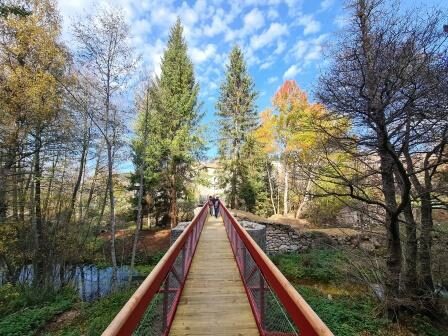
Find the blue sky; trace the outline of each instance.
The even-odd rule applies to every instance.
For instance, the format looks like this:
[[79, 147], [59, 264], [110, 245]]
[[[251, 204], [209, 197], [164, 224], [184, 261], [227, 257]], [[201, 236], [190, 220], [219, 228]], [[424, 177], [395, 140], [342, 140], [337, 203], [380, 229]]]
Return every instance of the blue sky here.
[[[182, 21], [190, 55], [195, 65], [195, 72], [201, 88], [200, 98], [203, 103], [202, 109], [205, 114], [203, 121], [209, 128], [209, 136], [214, 141], [217, 133], [214, 117], [215, 105], [219, 86], [222, 82], [229, 51], [237, 43], [244, 51], [249, 71], [253, 78], [259, 95], [257, 105], [260, 112], [270, 105], [271, 98], [281, 83], [286, 79], [295, 79], [301, 88], [305, 90], [312, 96], [312, 91], [319, 74], [325, 67], [325, 56], [328, 44], [335, 40], [335, 35], [343, 28], [346, 21], [342, 0], [238, 0], [230, 1], [212, 0], [172, 1], [110, 0], [102, 2], [121, 7], [131, 28], [131, 42], [142, 57], [143, 66], [148, 72], [160, 73], [160, 58], [165, 47], [170, 27], [179, 15]], [[83, 0], [59, 0], [59, 5], [64, 21], [64, 37], [70, 40], [70, 18], [82, 14], [83, 10], [91, 8], [94, 2]], [[440, 5], [439, 1], [429, 0], [425, 1], [402, 1], [405, 7], [417, 5]], [[212, 157], [216, 152], [212, 145], [208, 153]]]

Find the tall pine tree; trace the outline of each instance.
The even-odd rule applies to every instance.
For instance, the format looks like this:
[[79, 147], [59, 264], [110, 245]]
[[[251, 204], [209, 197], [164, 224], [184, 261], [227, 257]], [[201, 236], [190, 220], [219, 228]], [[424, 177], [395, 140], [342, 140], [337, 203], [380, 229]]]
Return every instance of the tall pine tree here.
[[203, 151], [203, 143], [198, 132], [198, 126], [200, 117], [198, 97], [199, 87], [195, 79], [193, 64], [187, 54], [187, 45], [183, 37], [183, 28], [179, 19], [171, 29], [167, 47], [161, 60], [161, 74], [157, 84], [158, 89], [152, 98], [157, 115], [156, 122], [152, 125], [155, 136], [158, 140], [154, 144], [160, 147], [160, 160], [164, 183], [170, 201], [169, 212], [171, 228], [177, 225], [178, 210], [177, 199], [185, 195], [186, 187], [194, 174], [193, 164], [200, 158]]
[[237, 45], [232, 50], [229, 57], [229, 63], [227, 66], [226, 77], [220, 88], [220, 95], [216, 106], [217, 110], [217, 114], [220, 118], [220, 129], [219, 160], [223, 166], [224, 172], [222, 179], [231, 208], [235, 208], [239, 206], [241, 202], [241, 198], [242, 188], [245, 184], [245, 160], [241, 155], [243, 146], [247, 140], [247, 136], [257, 123], [257, 116], [255, 102], [257, 94], [254, 88], [254, 83], [247, 70], [242, 51]]

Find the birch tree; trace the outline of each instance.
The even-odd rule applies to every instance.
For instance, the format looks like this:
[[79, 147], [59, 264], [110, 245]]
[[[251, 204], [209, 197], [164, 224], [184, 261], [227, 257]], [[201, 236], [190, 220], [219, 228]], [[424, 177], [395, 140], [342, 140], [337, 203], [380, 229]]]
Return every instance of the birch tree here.
[[73, 32], [79, 47], [77, 56], [84, 68], [94, 79], [98, 85], [98, 92], [102, 100], [101, 109], [96, 116], [91, 116], [93, 122], [101, 134], [106, 145], [108, 174], [107, 183], [109, 207], [110, 211], [111, 251], [111, 257], [114, 270], [117, 266], [115, 247], [115, 234], [116, 222], [115, 209], [114, 180], [113, 176], [114, 168], [114, 160], [118, 142], [119, 128], [123, 121], [117, 103], [114, 99], [123, 90], [131, 72], [136, 64], [132, 49], [129, 44], [129, 28], [119, 8], [101, 8], [96, 14], [87, 14], [84, 18], [73, 25]]

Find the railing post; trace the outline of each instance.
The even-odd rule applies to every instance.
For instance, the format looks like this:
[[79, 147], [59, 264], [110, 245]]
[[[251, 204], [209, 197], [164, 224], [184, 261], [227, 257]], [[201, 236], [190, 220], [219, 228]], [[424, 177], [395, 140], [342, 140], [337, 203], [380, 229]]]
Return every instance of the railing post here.
[[244, 243], [242, 248], [243, 252], [242, 258], [243, 274], [243, 278], [244, 282], [246, 282], [247, 272], [247, 260], [246, 262], [247, 255], [247, 251], [244, 245]]
[[264, 279], [262, 274], [259, 270], [259, 286], [260, 310], [260, 324], [263, 330], [265, 327], [265, 290]]
[[181, 266], [182, 282], [184, 282], [186, 277], [185, 273], [186, 257], [186, 242], [182, 250], [182, 259]]
[[163, 306], [163, 312], [162, 329], [164, 333], [166, 329], [168, 321], [167, 322], [168, 316], [168, 307], [169, 287], [169, 281], [170, 273], [168, 273], [167, 278], [166, 276], [164, 287]]

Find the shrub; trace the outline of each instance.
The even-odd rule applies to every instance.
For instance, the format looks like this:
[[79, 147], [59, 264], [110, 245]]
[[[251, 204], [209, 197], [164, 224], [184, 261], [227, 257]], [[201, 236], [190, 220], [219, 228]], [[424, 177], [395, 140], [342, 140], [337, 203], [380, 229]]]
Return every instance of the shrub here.
[[380, 317], [376, 317], [376, 305], [373, 299], [367, 296], [340, 296], [330, 299], [317, 290], [307, 287], [299, 286], [298, 291], [326, 324], [335, 335], [342, 336], [349, 336], [358, 335], [362, 332], [365, 334], [370, 334], [375, 335], [388, 322]]
[[304, 253], [292, 253], [276, 255], [272, 257], [273, 262], [276, 264], [285, 276], [291, 279], [306, 279], [324, 282], [340, 281], [343, 277], [342, 268], [342, 252], [338, 250], [326, 249], [320, 250], [314, 249]]
[[70, 308], [73, 303], [73, 299], [60, 297], [53, 302], [40, 306], [23, 309], [7, 316], [0, 320], [0, 336], [17, 336], [34, 335], [38, 329], [45, 325], [45, 323], [51, 320], [54, 316], [63, 312]]

